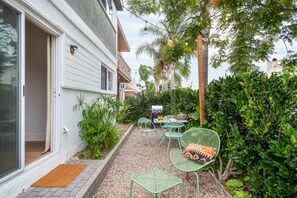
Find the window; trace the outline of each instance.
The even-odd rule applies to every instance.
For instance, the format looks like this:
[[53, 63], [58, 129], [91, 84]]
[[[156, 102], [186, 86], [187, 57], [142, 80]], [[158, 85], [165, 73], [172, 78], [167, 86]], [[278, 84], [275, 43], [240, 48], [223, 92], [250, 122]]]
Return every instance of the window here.
[[112, 90], [113, 80], [113, 73], [110, 71], [108, 71], [108, 90]]
[[103, 66], [101, 66], [101, 89], [103, 90], [107, 90], [107, 68]]
[[101, 66], [101, 89], [104, 90], [111, 90], [109, 91], [113, 90], [113, 72], [108, 70], [105, 66]]
[[105, 11], [107, 7], [106, 6], [106, 0], [101, 0], [101, 2], [103, 6], [105, 9]]

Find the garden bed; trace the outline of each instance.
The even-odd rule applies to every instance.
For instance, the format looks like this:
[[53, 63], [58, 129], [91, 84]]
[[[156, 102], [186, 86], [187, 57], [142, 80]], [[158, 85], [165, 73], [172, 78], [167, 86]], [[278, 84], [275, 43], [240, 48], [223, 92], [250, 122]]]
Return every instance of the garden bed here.
[[[122, 137], [129, 128], [132, 125], [130, 124], [123, 124], [117, 123], [115, 126], [119, 134], [120, 138]], [[90, 157], [90, 153], [88, 149], [85, 149], [81, 151], [76, 153], [74, 156], [74, 158], [83, 159], [94, 159]], [[102, 159], [105, 159], [108, 154], [109, 154], [112, 149], [108, 149], [110, 150], [106, 150], [102, 151]]]

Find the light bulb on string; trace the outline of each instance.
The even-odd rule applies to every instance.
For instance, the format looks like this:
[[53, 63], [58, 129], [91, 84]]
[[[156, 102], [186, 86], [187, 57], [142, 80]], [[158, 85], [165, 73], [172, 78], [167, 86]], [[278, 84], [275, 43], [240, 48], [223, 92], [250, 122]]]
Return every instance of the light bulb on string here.
[[173, 41], [171, 36], [171, 34], [167, 40], [167, 45], [170, 47], [172, 47], [173, 43]]
[[145, 21], [145, 22], [144, 32], [143, 32], [146, 36], [147, 32], [147, 21]]

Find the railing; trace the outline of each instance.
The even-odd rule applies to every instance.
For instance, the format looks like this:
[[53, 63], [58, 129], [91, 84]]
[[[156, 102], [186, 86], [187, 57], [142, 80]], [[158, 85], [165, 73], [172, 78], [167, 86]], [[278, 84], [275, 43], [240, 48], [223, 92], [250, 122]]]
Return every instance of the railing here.
[[124, 77], [128, 79], [127, 80], [131, 81], [131, 70], [127, 63], [126, 62], [120, 54], [119, 52], [118, 54], [118, 72], [119, 70], [120, 74], [126, 76]]

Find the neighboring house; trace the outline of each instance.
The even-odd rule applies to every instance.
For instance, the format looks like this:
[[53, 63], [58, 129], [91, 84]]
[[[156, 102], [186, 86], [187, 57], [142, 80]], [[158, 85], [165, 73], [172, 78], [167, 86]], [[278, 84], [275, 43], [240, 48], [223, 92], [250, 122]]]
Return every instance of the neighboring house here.
[[118, 96], [120, 99], [120, 84], [123, 83], [130, 83], [131, 81], [131, 70], [130, 68], [124, 59], [121, 54], [121, 52], [130, 52], [130, 48], [120, 23], [118, 23], [118, 55], [117, 60], [118, 68], [117, 66], [118, 78], [118, 85], [117, 83], [118, 91]]
[[130, 97], [135, 97], [136, 93], [141, 92], [142, 90], [141, 84], [137, 83], [133, 80], [129, 83], [120, 83], [119, 90], [119, 98], [122, 102], [123, 101]]
[[[281, 73], [283, 71], [283, 67], [281, 61], [276, 61], [278, 60], [274, 58], [272, 61], [267, 62], [267, 76], [269, 77], [274, 73]], [[295, 69], [294, 74], [297, 75], [297, 69]]]
[[280, 63], [277, 63], [279, 62], [275, 59], [271, 60], [273, 61], [268, 61], [267, 64], [267, 75], [269, 78], [272, 74], [273, 73], [280, 73], [282, 71], [282, 67]]
[[120, 0], [3, 0], [0, 3], [0, 196], [15, 197], [32, 184], [59, 164], [71, 158], [75, 153], [83, 148], [84, 144], [79, 136], [79, 129], [77, 124], [82, 118], [80, 111], [73, 111], [73, 107], [77, 102], [77, 97], [83, 94], [87, 97], [87, 101], [93, 100], [99, 92], [113, 97], [117, 95], [117, 79], [119, 51], [125, 51], [128, 47], [124, 34], [118, 22], [117, 11], [122, 9]]

